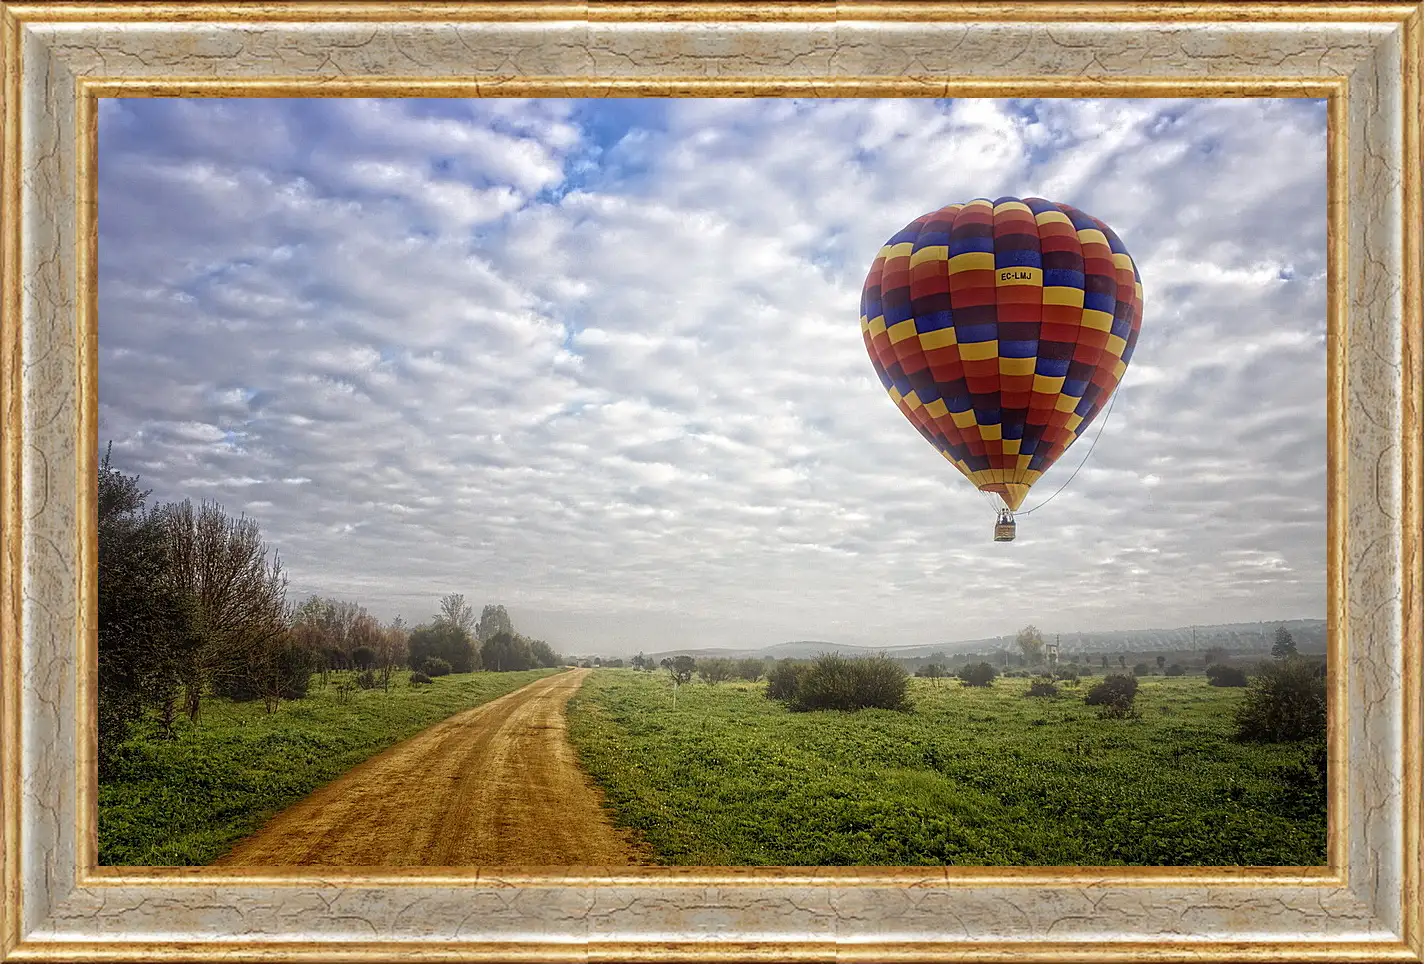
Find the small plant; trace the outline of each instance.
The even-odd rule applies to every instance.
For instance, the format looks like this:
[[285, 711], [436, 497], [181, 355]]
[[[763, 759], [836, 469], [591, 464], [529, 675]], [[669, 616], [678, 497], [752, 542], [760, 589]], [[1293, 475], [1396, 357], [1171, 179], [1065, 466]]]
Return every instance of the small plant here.
[[1239, 668], [1221, 664], [1214, 664], [1206, 668], [1206, 675], [1211, 686], [1220, 687], [1247, 687], [1249, 682], [1246, 672]]
[[1059, 690], [1055, 683], [1046, 679], [1041, 679], [1031, 683], [1026, 693], [1026, 697], [1057, 697], [1059, 694]]
[[369, 690], [375, 688], [378, 684], [375, 674], [370, 669], [360, 672], [356, 678], [356, 682], [359, 687], [364, 690]]
[[342, 678], [336, 682], [333, 688], [336, 695], [336, 700], [338, 704], [345, 704], [349, 702], [352, 695], [356, 688], [356, 683], [348, 676]]
[[429, 685], [433, 683], [432, 678], [425, 673], [417, 671], [412, 673], [409, 680], [409, 685], [413, 687], [420, 685]]
[[450, 662], [440, 658], [430, 658], [424, 663], [423, 670], [424, 674], [430, 677], [437, 677], [449, 675], [452, 672]]
[[957, 674], [963, 685], [979, 687], [989, 687], [998, 674], [997, 670], [987, 662], [981, 662], [961, 667]]
[[1137, 678], [1126, 674], [1110, 674], [1101, 682], [1091, 688], [1085, 697], [1085, 704], [1098, 707], [1099, 718], [1136, 718], [1138, 713], [1134, 706], [1138, 684]]
[[1260, 665], [1247, 693], [1236, 714], [1237, 740], [1256, 742], [1286, 742], [1307, 739], [1324, 739], [1326, 724], [1326, 692], [1325, 679], [1317, 675], [1310, 661], [1294, 656], [1285, 656]]

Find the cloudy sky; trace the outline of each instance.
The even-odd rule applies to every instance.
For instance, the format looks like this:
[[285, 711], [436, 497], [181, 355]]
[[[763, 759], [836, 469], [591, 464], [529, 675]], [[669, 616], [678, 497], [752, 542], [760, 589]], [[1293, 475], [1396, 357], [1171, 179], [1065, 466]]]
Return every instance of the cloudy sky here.
[[[1065, 632], [1325, 616], [1325, 108], [1302, 100], [104, 100], [100, 101], [100, 443], [159, 500], [213, 500], [256, 519], [288, 571], [293, 599], [316, 593], [360, 602], [381, 618], [428, 619], [446, 591], [507, 606], [518, 628], [572, 652], [769, 644], [792, 639], [906, 645], [1011, 633], [1027, 622]], [[858, 322], [861, 283], [880, 245], [911, 219], [948, 203], [998, 195], [1041, 196], [1075, 205], [1112, 225], [1140, 265], [1146, 297], [1138, 349], [1090, 459], [1054, 500], [1021, 520], [1016, 543], [992, 543], [993, 507], [922, 439], [885, 395], [865, 354]], [[1052, 495], [1082, 463], [1098, 422], [1032, 490], [1026, 508]]]

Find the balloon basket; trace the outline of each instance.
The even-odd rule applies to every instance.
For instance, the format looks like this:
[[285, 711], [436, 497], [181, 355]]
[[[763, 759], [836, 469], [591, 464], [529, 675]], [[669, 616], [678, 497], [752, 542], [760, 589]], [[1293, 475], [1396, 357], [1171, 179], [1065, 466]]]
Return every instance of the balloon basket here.
[[994, 528], [994, 542], [1009, 542], [1014, 541], [1016, 534], [1016, 525], [1012, 513], [1007, 510], [1001, 510], [998, 515], [997, 523]]

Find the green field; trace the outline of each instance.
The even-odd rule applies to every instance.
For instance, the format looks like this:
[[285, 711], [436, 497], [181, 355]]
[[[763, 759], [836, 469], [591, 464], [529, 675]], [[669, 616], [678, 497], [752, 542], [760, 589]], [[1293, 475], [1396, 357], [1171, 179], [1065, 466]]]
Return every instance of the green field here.
[[1304, 754], [1302, 746], [1248, 746], [1232, 741], [1232, 713], [1245, 690], [1210, 687], [1203, 677], [1143, 678], [1137, 700], [1141, 720], [1100, 720], [1081, 698], [1091, 679], [1050, 699], [1024, 697], [1029, 679], [999, 679], [988, 689], [965, 688], [956, 681], [911, 680], [915, 710], [793, 713], [763, 696], [763, 683], [690, 684], [673, 693], [668, 675], [601, 669], [590, 676], [570, 705], [570, 732], [583, 763], [603, 789], [617, 824], [637, 831], [667, 865], [1324, 865], [1325, 811], [1320, 799], [1294, 791], [1279, 777]]
[[172, 740], [159, 739], [154, 721], [142, 722], [126, 745], [115, 776], [100, 784], [98, 796], [99, 864], [133, 866], [206, 864], [216, 859], [270, 816], [378, 752], [457, 712], [485, 703], [559, 670], [535, 670], [522, 672], [458, 674], [437, 678], [430, 686], [408, 687], [408, 673], [397, 673], [390, 690], [355, 690], [348, 702], [339, 704], [334, 686], [321, 687], [315, 679], [308, 698], [284, 703], [273, 714], [265, 714], [261, 701], [239, 704], [215, 698], [205, 703], [198, 726], [181, 721]]

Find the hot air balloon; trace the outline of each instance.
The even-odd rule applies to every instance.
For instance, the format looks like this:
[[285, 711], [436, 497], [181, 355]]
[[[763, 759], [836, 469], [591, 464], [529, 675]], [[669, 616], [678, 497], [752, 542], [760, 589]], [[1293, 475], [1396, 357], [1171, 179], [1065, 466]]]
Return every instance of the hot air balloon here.
[[1014, 516], [1032, 487], [1103, 410], [1121, 380], [1134, 351], [1142, 316], [1142, 287], [1137, 267], [1117, 235], [1103, 222], [1071, 206], [1038, 198], [1003, 197], [952, 204], [915, 219], [886, 243], [874, 259], [862, 290], [861, 326], [868, 353], [881, 382], [899, 409], [930, 443], [980, 490], [999, 497], [995, 541], [1014, 539]]

